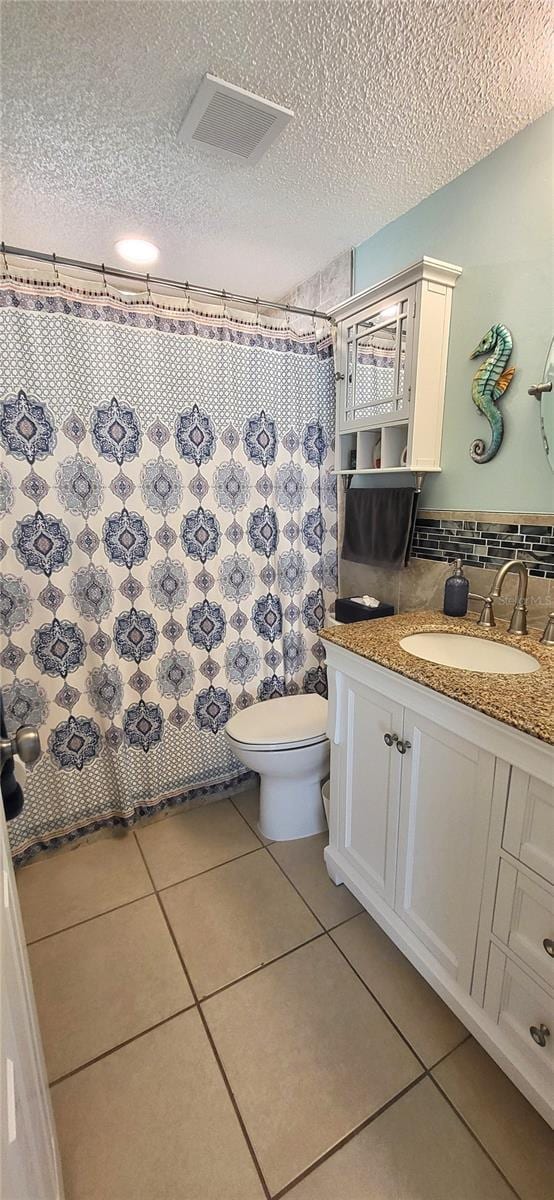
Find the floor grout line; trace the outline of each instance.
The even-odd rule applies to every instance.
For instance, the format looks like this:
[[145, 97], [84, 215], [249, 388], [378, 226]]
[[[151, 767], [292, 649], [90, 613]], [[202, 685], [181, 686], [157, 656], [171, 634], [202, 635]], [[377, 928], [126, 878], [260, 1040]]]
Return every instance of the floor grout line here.
[[211, 992], [199, 998], [199, 1004], [203, 1004], [208, 1001], [247, 979], [248, 979], [287, 957], [304, 947], [309, 945], [325, 936], [325, 930], [321, 930], [303, 941], [291, 947], [282, 953], [272, 958], [223, 985]]
[[425, 1073], [421, 1073], [407, 1085], [351, 1130], [320, 1156], [302, 1172], [296, 1176], [280, 1190], [272, 1196], [272, 1200], [279, 1200], [310, 1175], [320, 1166], [327, 1161], [382, 1115], [398, 1101], [411, 1091], [425, 1079]]
[[[225, 800], [229, 800], [246, 824], [251, 833], [257, 838], [259, 844], [251, 849], [215, 865], [169, 884], [167, 884], [160, 888], [156, 886], [137, 835], [141, 828], [152, 828], [152, 824], [162, 824], [161, 820], [135, 828], [130, 828], [126, 830], [126, 836], [134, 839], [151, 883], [151, 891], [142, 894], [122, 903], [96, 913], [79, 921], [73, 922], [67, 926], [61, 927], [41, 936], [25, 942], [27, 946], [34, 945], [58, 934], [77, 927], [82, 924], [87, 923], [107, 914], [116, 911], [120, 908], [126, 907], [138, 900], [161, 891], [165, 891], [172, 887], [176, 887], [190, 879], [195, 879], [216, 869], [220, 866], [224, 866], [228, 862], [236, 861], [242, 858], [266, 848], [259, 838], [256, 832], [246, 820], [242, 813], [238, 810], [233, 802], [232, 797], [223, 797], [213, 803], [219, 803]], [[183, 815], [183, 812], [178, 811], [170, 815], [172, 816]], [[107, 840], [107, 833], [105, 838], [99, 839], [99, 841]], [[45, 854], [45, 861], [52, 861], [46, 858], [46, 851]]]
[[215, 1059], [218, 1066], [241, 1130], [262, 1186], [266, 1200], [271, 1200], [271, 1195], [251, 1140], [244, 1120], [222, 1062], [206, 1018], [199, 1003], [198, 1010], [204, 1029]]
[[273, 861], [278, 867], [291, 886], [298, 895], [321, 928], [323, 932], [328, 933], [323, 923], [314, 910], [302, 894], [297, 886], [287, 874], [282, 865], [275, 856], [271, 854], [270, 847], [266, 847]]
[[[364, 915], [368, 915], [366, 910], [362, 909], [361, 912], [353, 914], [350, 916], [345, 918], [338, 922], [334, 925], [330, 926], [326, 930], [329, 934], [333, 932], [337, 929], [350, 922], [355, 920], [359, 917]], [[347, 886], [345, 885], [339, 885], [342, 886]]]
[[469, 1133], [473, 1139], [479, 1146], [488, 1159], [517, 1199], [522, 1200], [522, 1198], [496, 1161], [460, 1111], [456, 1107], [444, 1089], [429, 1071], [428, 1076], [432, 1083]]
[[193, 999], [189, 1004], [165, 1017], [121, 1042], [113, 1046], [53, 1080], [49, 1081], [49, 1088], [55, 1087], [113, 1054], [173, 1020], [196, 1007]]
[[[263, 841], [260, 833], [257, 827], [251, 824], [250, 822], [238, 806], [233, 796], [229, 797], [229, 798], [233, 806], [245, 822], [251, 831], [260, 841], [263, 846], [267, 849], [269, 845], [274, 845], [274, 839], [271, 839]], [[241, 793], [237, 793], [239, 796]]]
[[522, 1199], [497, 1163], [468, 1123], [441, 1087], [433, 1077], [432, 1072], [439, 1063], [443, 1061], [453, 1053], [472, 1036], [468, 1033], [464, 1039], [444, 1055], [431, 1067], [426, 1068], [412, 1081], [404, 1088], [336, 1143], [301, 1173], [292, 1180], [282, 1189], [273, 1195], [272, 1200], [279, 1200], [288, 1193], [299, 1183], [309, 1176], [321, 1165], [346, 1145], [415, 1087], [427, 1079], [432, 1082], [491, 1162], [518, 1200]]
[[[270, 853], [271, 857], [291, 885], [303, 901], [308, 909], [324, 930], [328, 933], [358, 916], [362, 915], [365, 910], [361, 907], [361, 911], [343, 919], [330, 927], [325, 926], [321, 919], [311, 907], [305, 897], [290, 877], [281, 863], [271, 851], [271, 847], [280, 844], [272, 840], [266, 843], [262, 843], [264, 848]], [[231, 802], [243, 818], [253, 833], [259, 837], [259, 833], [250, 823], [240, 810], [232, 797]]]
[[424, 1061], [405, 1035], [387, 1011], [382, 1003], [350, 961], [340, 946], [335, 942], [333, 938], [329, 938], [342, 957], [365, 988], [374, 1001], [409, 1049], [425, 1072], [429, 1071]]
[[465, 1036], [435, 1062], [428, 1068], [429, 1072], [433, 1071], [449, 1057], [453, 1054], [472, 1037], [471, 1033], [466, 1032]]
[[223, 861], [212, 866], [173, 882], [159, 887], [154, 886], [154, 890], [157, 892], [167, 891], [171, 888], [179, 886], [192, 880], [197, 879], [209, 873], [227, 865], [232, 862], [234, 862], [257, 853], [266, 848], [261, 844]]
[[60, 934], [96, 920], [101, 917], [105, 916], [155, 895], [155, 890], [152, 885], [152, 890], [141, 895], [105, 910], [96, 913], [91, 916], [58, 929], [27, 942], [28, 947], [34, 946]]
[[[30, 946], [154, 895], [169, 933], [192, 996], [191, 1003], [81, 1065], [52, 1081], [49, 1086], [54, 1087], [188, 1011], [197, 1010], [224, 1084], [261, 1184], [266, 1200], [279, 1200], [347, 1144], [387, 1110], [426, 1078], [430, 1080], [517, 1199], [521, 1197], [470, 1125], [432, 1074], [435, 1069], [471, 1037], [470, 1032], [428, 1068], [375, 994], [331, 936], [332, 932], [362, 914], [355, 914], [326, 929], [303, 895], [274, 856], [270, 856], [321, 928], [320, 932], [205, 996], [199, 999], [162, 902], [161, 893], [187, 880], [157, 888], [135, 829], [129, 833], [134, 838], [152, 886], [152, 891], [115, 907], [30, 942]], [[304, 1170], [275, 1194], [270, 1193], [246, 1126], [201, 1005], [209, 1000], [317, 940], [326, 935], [398, 1034], [422, 1068], [421, 1073], [404, 1088], [326, 1151]], [[270, 851], [262, 842], [255, 848], [188, 878], [192, 879], [263, 849]], [[247, 820], [229, 796], [231, 802], [250, 830], [257, 836]]]
[[[219, 1053], [198, 999], [198, 996], [164, 907], [159, 894], [156, 890], [156, 898], [161, 912], [194, 1000], [194, 1006], [199, 1016], [232, 1106], [265, 1195], [266, 1200], [271, 1200], [271, 1196], [264, 1177], [240, 1110], [222, 1063]], [[136, 839], [148, 873], [152, 877], [141, 847]]]

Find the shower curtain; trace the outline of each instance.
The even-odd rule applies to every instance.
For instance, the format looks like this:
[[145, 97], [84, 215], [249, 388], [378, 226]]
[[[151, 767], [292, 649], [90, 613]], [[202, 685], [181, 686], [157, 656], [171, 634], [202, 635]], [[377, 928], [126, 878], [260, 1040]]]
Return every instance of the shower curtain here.
[[337, 590], [336, 495], [332, 464], [334, 381], [331, 340], [220, 312], [195, 313], [164, 296], [131, 303], [68, 281], [0, 281], [0, 441], [4, 452], [0, 472], [0, 588], [2, 693], [9, 729], [29, 723], [39, 727], [44, 755], [27, 774], [24, 811], [9, 827], [16, 860], [107, 824], [128, 824], [149, 812], [236, 787], [247, 774], [227, 747], [222, 732], [230, 714], [257, 701], [302, 691], [325, 693], [324, 651], [319, 636], [327, 605]]

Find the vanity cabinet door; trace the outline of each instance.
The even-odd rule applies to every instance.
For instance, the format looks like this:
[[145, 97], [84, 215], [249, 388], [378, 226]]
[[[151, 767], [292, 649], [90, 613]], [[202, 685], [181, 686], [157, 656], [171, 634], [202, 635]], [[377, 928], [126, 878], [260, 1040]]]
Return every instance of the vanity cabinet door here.
[[395, 909], [438, 962], [458, 983], [469, 991], [471, 982], [480, 908], [494, 776], [494, 756], [411, 711], [405, 709], [404, 722], [400, 819], [396, 898]]
[[339, 789], [339, 848], [372, 891], [385, 898], [392, 907], [394, 900], [395, 874], [401, 761], [392, 737], [402, 735], [402, 706], [352, 679], [345, 679], [341, 745], [341, 763]]

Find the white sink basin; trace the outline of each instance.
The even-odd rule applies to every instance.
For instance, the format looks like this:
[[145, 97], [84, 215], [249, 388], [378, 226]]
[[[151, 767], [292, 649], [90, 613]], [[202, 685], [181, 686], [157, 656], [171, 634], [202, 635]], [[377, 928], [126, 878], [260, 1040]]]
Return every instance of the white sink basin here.
[[400, 647], [416, 657], [435, 663], [458, 669], [489, 674], [525, 674], [536, 671], [540, 664], [533, 656], [512, 646], [508, 646], [496, 641], [459, 634], [435, 632], [424, 632], [405, 636], [400, 642]]

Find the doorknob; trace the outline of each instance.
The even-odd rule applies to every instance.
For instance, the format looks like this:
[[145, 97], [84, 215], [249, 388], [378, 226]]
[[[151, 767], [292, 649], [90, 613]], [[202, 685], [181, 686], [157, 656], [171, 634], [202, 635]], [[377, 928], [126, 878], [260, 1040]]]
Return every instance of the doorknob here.
[[384, 741], [387, 746], [391, 747], [398, 742], [398, 735], [395, 733], [391, 734], [386, 732], [384, 735]]
[[400, 754], [405, 754], [407, 750], [411, 749], [411, 742], [408, 740], [397, 740], [396, 748]]
[[12, 738], [8, 737], [0, 739], [0, 769], [8, 759], [16, 755], [26, 764], [32, 764], [39, 758], [41, 753], [40, 738], [37, 729], [31, 726], [21, 726]]

